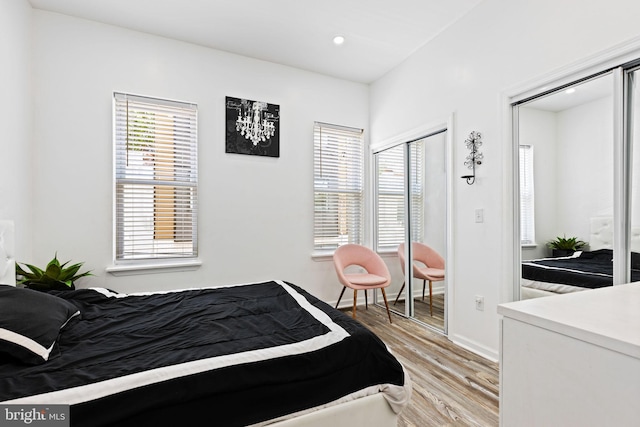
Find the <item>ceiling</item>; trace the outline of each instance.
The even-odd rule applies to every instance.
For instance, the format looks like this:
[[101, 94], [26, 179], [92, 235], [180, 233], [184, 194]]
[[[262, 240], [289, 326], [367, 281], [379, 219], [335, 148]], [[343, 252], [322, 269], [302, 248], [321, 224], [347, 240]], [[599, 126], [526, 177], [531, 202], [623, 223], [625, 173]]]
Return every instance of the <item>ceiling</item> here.
[[603, 98], [608, 97], [612, 97], [613, 91], [613, 77], [611, 73], [610, 73], [582, 82], [564, 88], [553, 92], [549, 94], [532, 100], [522, 105], [531, 108], [553, 112], [559, 112]]
[[[222, 0], [29, 0], [34, 8], [65, 14], [188, 42], [250, 57], [294, 67], [356, 82], [371, 83], [398, 65], [414, 52], [468, 12], [483, 0]], [[335, 46], [332, 41], [335, 35], [343, 35], [346, 40], [342, 46]]]

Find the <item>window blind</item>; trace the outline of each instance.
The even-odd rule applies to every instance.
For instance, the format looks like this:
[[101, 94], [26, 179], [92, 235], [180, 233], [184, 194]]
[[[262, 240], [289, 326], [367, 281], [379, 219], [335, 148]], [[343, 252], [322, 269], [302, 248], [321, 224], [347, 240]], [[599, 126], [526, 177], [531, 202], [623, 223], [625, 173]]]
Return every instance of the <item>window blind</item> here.
[[425, 139], [409, 143], [410, 167], [410, 193], [412, 198], [411, 205], [411, 227], [412, 233], [411, 237], [414, 242], [424, 242], [425, 208], [425, 186], [424, 167], [425, 161], [424, 157], [425, 147]]
[[520, 213], [521, 235], [521, 245], [535, 244], [535, 221], [534, 198], [534, 184], [533, 161], [533, 147], [530, 145], [520, 145], [519, 150], [519, 168], [520, 190]]
[[[376, 154], [376, 187], [375, 191], [376, 203], [376, 251], [383, 251], [396, 250], [398, 245], [405, 241], [405, 178], [406, 170], [404, 156], [404, 145], [399, 145]], [[412, 240], [422, 242], [424, 225], [424, 185], [423, 180], [424, 148], [422, 143], [411, 143], [409, 147], [410, 163], [410, 178], [411, 209]]]
[[332, 250], [343, 244], [350, 243], [360, 244], [362, 240], [363, 218], [363, 161], [364, 153], [363, 130], [316, 122], [314, 126], [314, 250]]
[[115, 195], [115, 224], [116, 260], [188, 258], [197, 256], [197, 106], [193, 104], [138, 96], [114, 92]]

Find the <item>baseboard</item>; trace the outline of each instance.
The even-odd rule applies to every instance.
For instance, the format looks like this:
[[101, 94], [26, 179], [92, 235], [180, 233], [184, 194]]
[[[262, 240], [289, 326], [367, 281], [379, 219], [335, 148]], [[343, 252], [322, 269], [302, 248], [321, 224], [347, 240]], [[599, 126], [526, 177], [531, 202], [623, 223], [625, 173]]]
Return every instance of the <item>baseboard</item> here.
[[448, 337], [450, 341], [457, 345], [470, 351], [493, 362], [498, 363], [499, 358], [499, 354], [497, 350], [491, 349], [485, 346], [474, 341], [458, 335], [449, 335]]

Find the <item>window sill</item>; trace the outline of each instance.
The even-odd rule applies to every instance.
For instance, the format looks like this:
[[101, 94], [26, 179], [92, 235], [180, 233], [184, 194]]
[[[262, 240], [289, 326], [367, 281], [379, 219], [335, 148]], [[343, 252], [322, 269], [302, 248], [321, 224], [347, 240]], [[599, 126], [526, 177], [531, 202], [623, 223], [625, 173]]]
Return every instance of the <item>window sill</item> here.
[[328, 261], [333, 259], [333, 257], [334, 251], [332, 250], [330, 251], [320, 251], [312, 252], [311, 257], [314, 261]]
[[107, 272], [115, 276], [122, 276], [148, 274], [163, 273], [169, 271], [190, 271], [198, 269], [202, 265], [202, 261], [198, 259], [193, 260], [167, 261], [143, 264], [123, 264], [110, 266], [105, 269]]
[[397, 256], [397, 249], [386, 249], [378, 251], [378, 254], [382, 257], [393, 257]]
[[[327, 261], [332, 260], [334, 252], [333, 250], [329, 251], [317, 251], [312, 253], [311, 258], [316, 261]], [[387, 249], [389, 250], [384, 250], [377, 253], [382, 257], [393, 257], [397, 256], [397, 250]]]
[[526, 249], [532, 249], [537, 248], [538, 245], [535, 243], [532, 243], [528, 244], [521, 244], [521, 248]]

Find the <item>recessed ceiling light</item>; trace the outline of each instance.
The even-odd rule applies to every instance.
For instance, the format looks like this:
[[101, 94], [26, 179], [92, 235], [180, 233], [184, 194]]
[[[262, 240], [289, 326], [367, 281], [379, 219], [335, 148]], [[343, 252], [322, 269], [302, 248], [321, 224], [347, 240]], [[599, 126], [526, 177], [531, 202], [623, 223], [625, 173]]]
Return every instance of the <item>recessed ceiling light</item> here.
[[338, 35], [339, 36], [335, 36], [333, 39], [334, 44], [338, 45], [342, 45], [345, 41], [345, 40], [344, 36]]
[[574, 88], [570, 88], [566, 90], [565, 93], [567, 94], [571, 94], [575, 92], [577, 90]]

